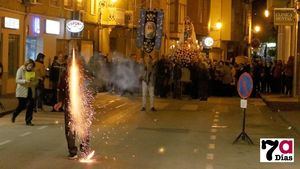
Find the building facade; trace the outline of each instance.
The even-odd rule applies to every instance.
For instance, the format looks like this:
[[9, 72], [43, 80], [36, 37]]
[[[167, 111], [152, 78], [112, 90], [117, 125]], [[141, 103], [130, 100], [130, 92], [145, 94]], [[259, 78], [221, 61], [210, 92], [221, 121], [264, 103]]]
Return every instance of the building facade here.
[[[0, 59], [4, 67], [4, 73], [1, 82], [1, 94], [15, 93], [15, 73], [19, 66], [23, 64], [26, 59], [31, 59], [35, 60], [38, 53], [43, 53], [46, 55], [45, 66], [50, 66], [54, 57], [60, 53], [64, 55], [69, 55], [72, 48], [76, 47], [87, 63], [95, 52], [105, 51], [108, 55], [111, 49], [122, 49], [121, 52], [127, 51], [126, 45], [133, 47], [134, 44], [125, 42], [125, 47], [119, 44], [111, 44], [109, 39], [113, 39], [115, 35], [121, 33], [113, 33], [122, 28], [121, 36], [127, 35], [125, 27], [125, 14], [129, 6], [129, 1], [124, 1], [114, 2], [110, 0], [8, 0], [0, 0], [0, 16], [1, 20], [0, 33]], [[78, 34], [69, 33], [66, 29], [66, 23], [73, 18], [84, 22], [85, 27], [82, 33]], [[133, 37], [128, 37], [133, 42]], [[126, 53], [132, 53], [130, 50]], [[106, 19], [110, 19], [108, 23]], [[112, 11], [114, 13], [107, 13]], [[50, 84], [46, 82], [47, 86]]]
[[[215, 60], [233, 60], [236, 56], [245, 55], [247, 50], [248, 22], [248, 3], [242, 0], [210, 0], [210, 12], [208, 28], [209, 32], [209, 36], [213, 38], [215, 42], [213, 47], [211, 51], [210, 57]], [[218, 28], [218, 24], [221, 25]]]

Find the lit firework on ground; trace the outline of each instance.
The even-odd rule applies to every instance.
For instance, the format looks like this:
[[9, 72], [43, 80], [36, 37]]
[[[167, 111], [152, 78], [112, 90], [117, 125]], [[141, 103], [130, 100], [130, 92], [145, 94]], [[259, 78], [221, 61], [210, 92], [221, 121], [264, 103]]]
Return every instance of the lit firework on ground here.
[[[88, 81], [87, 83], [88, 78], [83, 75], [83, 66], [79, 59], [75, 59], [75, 52], [73, 48], [72, 59], [68, 78], [70, 101], [69, 108], [71, 116], [71, 128], [76, 134], [76, 136], [79, 142], [84, 144], [88, 139], [89, 141], [90, 129], [93, 119], [94, 111], [92, 104], [93, 97], [91, 93], [87, 87]], [[87, 161], [90, 161], [94, 154], [94, 150], [90, 154], [86, 154], [83, 158]], [[86, 152], [85, 153], [89, 153], [89, 150]], [[83, 146], [88, 146], [87, 144]]]
[[95, 151], [93, 151], [85, 157], [79, 160], [81, 163], [90, 163], [95, 161], [91, 158], [94, 156]]

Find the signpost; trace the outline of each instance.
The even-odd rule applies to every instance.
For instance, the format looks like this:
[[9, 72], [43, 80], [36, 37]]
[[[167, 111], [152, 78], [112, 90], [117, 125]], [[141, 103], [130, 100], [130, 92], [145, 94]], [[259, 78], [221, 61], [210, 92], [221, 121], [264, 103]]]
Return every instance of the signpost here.
[[250, 138], [245, 131], [246, 116], [247, 102], [247, 98], [250, 97], [251, 94], [253, 89], [253, 81], [251, 76], [249, 73], [245, 72], [239, 78], [239, 80], [237, 86], [238, 93], [241, 98], [241, 107], [243, 110], [243, 124], [242, 131], [239, 135], [234, 141], [233, 144], [237, 143], [238, 142], [240, 138], [244, 141], [246, 141], [250, 144], [253, 144], [252, 140]]
[[66, 25], [67, 30], [72, 33], [77, 33], [81, 32], [84, 28], [84, 23], [78, 20], [70, 20], [72, 21], [68, 21]]
[[296, 22], [297, 18], [297, 14], [295, 9], [293, 8], [275, 8], [274, 11], [274, 25], [294, 25]]

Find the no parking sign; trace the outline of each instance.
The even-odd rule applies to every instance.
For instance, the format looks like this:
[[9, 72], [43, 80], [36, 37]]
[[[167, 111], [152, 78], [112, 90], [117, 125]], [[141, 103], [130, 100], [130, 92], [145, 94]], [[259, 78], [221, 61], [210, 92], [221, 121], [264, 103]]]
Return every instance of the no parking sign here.
[[244, 73], [240, 76], [238, 81], [237, 88], [239, 96], [243, 99], [245, 99], [249, 97], [250, 97], [251, 94], [253, 89], [253, 81], [251, 75], [248, 73], [246, 72]]

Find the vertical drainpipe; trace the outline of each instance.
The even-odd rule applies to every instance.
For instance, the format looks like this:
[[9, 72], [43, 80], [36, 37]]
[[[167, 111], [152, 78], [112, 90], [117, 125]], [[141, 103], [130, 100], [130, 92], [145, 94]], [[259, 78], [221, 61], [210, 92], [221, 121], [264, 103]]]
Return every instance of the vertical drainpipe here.
[[28, 4], [24, 4], [25, 9], [25, 13], [23, 23], [23, 56], [21, 62], [23, 59], [23, 62], [19, 63], [19, 67], [25, 60], [26, 54], [26, 46], [27, 30], [27, 25], [28, 9]]
[[251, 48], [252, 34], [252, 1], [251, 1], [246, 5], [247, 11], [247, 28], [249, 29], [245, 29], [249, 31], [247, 32], [248, 36], [248, 43], [247, 41], [248, 45], [247, 43], [248, 47], [248, 57], [251, 62], [252, 57], [251, 59], [251, 50], [252, 52]]
[[[292, 42], [290, 42], [295, 44], [293, 45], [292, 46], [291, 52], [292, 51], [291, 55], [295, 56], [294, 57], [294, 65], [293, 82], [293, 89], [292, 93], [293, 97], [296, 97], [298, 93], [297, 87], [298, 83], [297, 84], [298, 79], [297, 64], [299, 58], [298, 57], [297, 51], [298, 29], [298, 15], [296, 10], [296, 19], [295, 23], [292, 28]], [[291, 0], [291, 7], [296, 9], [297, 8], [296, 5], [295, 0]]]

